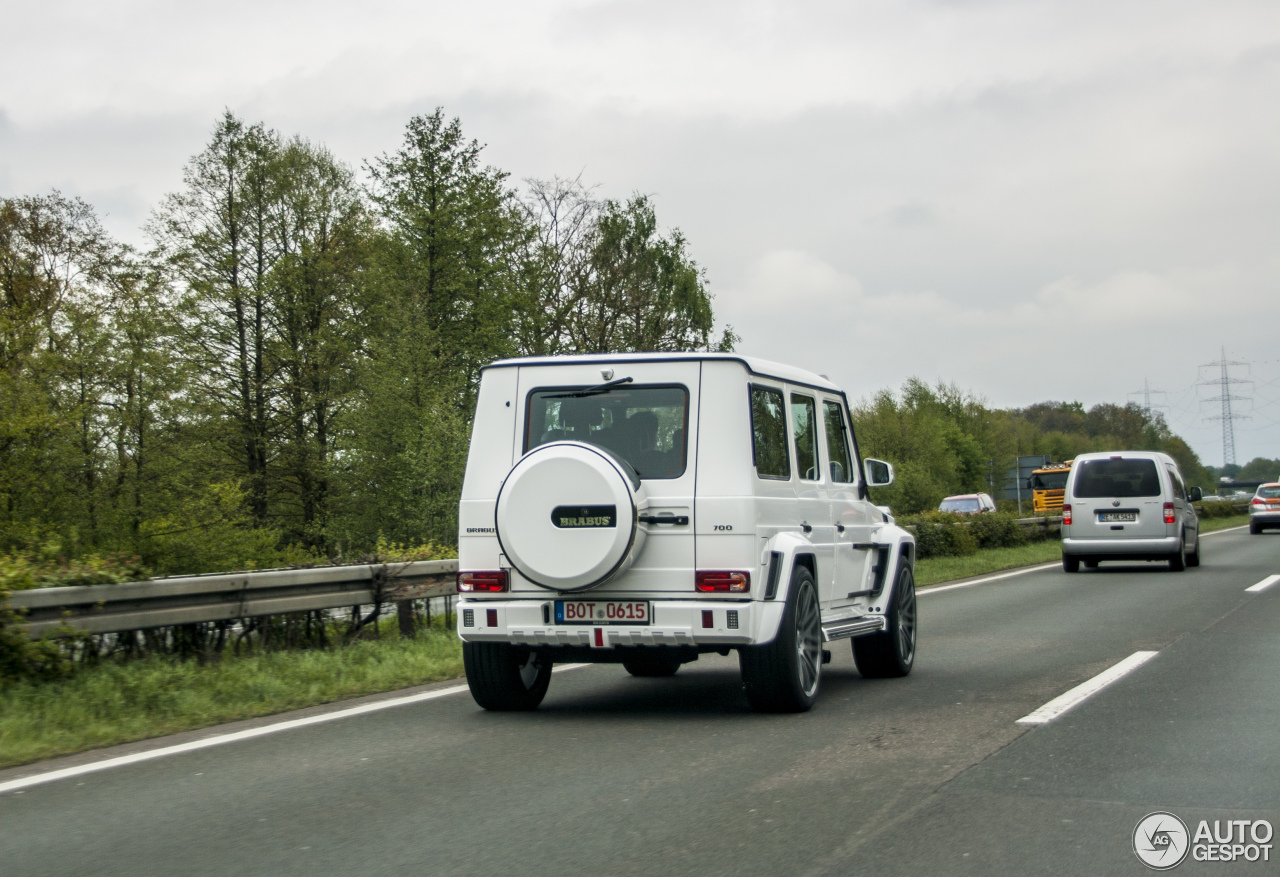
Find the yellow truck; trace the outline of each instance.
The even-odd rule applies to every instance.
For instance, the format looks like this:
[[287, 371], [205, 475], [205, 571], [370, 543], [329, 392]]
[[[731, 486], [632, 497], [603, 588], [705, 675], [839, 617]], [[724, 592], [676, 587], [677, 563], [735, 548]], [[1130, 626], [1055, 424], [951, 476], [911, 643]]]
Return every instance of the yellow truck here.
[[1028, 488], [1032, 491], [1033, 503], [1033, 513], [1037, 515], [1060, 514], [1064, 501], [1065, 484], [1073, 461], [1067, 461], [1063, 463], [1048, 463], [1044, 467], [1034, 470], [1028, 480]]

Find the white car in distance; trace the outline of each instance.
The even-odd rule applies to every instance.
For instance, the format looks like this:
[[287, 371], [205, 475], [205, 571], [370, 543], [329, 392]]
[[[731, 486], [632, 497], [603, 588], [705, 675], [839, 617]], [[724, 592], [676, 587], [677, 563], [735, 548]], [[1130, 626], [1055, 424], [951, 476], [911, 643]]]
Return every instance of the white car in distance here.
[[815, 703], [830, 641], [850, 638], [859, 672], [868, 677], [906, 676], [913, 666], [917, 643], [913, 537], [871, 501], [869, 489], [893, 482], [889, 463], [860, 459], [844, 393], [826, 378], [796, 368], [733, 354], [633, 354], [514, 359], [492, 363], [482, 375], [459, 511], [458, 628], [470, 690], [481, 707], [494, 710], [534, 709], [544, 699], [554, 662], [620, 662], [633, 676], [668, 677], [703, 653], [738, 651], [746, 699], [759, 711], [804, 711]]

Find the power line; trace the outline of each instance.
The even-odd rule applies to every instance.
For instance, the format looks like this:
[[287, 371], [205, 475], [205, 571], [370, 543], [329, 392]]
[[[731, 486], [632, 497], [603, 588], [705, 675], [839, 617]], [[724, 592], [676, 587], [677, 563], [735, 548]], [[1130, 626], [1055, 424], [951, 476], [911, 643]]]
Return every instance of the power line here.
[[1232, 385], [1253, 384], [1250, 379], [1232, 377], [1230, 370], [1235, 367], [1249, 367], [1249, 362], [1227, 361], [1224, 346], [1221, 359], [1201, 366], [1202, 369], [1217, 369], [1219, 373], [1217, 377], [1199, 382], [1201, 386], [1217, 386], [1220, 392], [1218, 396], [1202, 399], [1202, 403], [1220, 403], [1220, 414], [1205, 417], [1205, 421], [1221, 421], [1223, 434], [1223, 453], [1224, 465], [1234, 465], [1236, 462], [1234, 421], [1239, 420], [1248, 420], [1250, 416], [1233, 411], [1233, 403], [1252, 403], [1252, 397], [1236, 395], [1231, 392]]
[[[1168, 394], [1165, 390], [1151, 389], [1149, 386], [1149, 381], [1144, 376], [1144, 384], [1143, 389], [1134, 391], [1128, 394], [1130, 398], [1137, 396], [1141, 396], [1143, 401], [1142, 406], [1148, 420], [1152, 419], [1152, 408], [1165, 410], [1169, 407], [1167, 403], [1168, 398]], [[1165, 403], [1153, 405], [1151, 400], [1152, 394], [1165, 397]]]

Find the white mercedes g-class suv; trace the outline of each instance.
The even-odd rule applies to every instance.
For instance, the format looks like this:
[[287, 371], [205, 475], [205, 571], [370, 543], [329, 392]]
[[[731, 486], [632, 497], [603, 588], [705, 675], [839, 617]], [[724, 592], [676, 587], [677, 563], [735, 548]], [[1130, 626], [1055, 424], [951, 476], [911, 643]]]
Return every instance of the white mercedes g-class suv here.
[[738, 651], [746, 697], [762, 711], [804, 711], [816, 701], [828, 642], [851, 637], [856, 666], [865, 677], [906, 676], [913, 666], [917, 641], [913, 537], [870, 500], [869, 487], [892, 484], [892, 467], [879, 460], [860, 460], [844, 393], [827, 379], [796, 368], [732, 354], [626, 354], [514, 359], [496, 362], [483, 369], [459, 512], [458, 626], [469, 687], [477, 703], [490, 710], [534, 709], [544, 699], [554, 662], [617, 662], [635, 676], [669, 676], [702, 653]]

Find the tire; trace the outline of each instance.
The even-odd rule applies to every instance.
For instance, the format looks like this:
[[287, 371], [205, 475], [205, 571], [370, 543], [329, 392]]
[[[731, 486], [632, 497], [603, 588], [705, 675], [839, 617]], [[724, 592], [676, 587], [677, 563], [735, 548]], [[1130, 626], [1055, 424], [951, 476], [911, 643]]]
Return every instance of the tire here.
[[1261, 534], [1262, 530], [1260, 526], [1253, 522], [1251, 522], [1249, 526], [1249, 530], [1251, 535], [1257, 535]]
[[469, 688], [476, 703], [486, 710], [497, 711], [524, 711], [536, 709], [548, 690], [553, 663], [535, 651], [505, 643], [469, 643], [463, 642], [464, 665]]
[[779, 713], [808, 711], [815, 703], [820, 685], [823, 661], [820, 612], [817, 593], [812, 574], [803, 567], [796, 567], [787, 595], [785, 607], [777, 635], [771, 643], [738, 649], [744, 690], [750, 704], [755, 711]]
[[1070, 557], [1064, 554], [1062, 558], [1063, 570], [1068, 573], [1078, 573], [1080, 566], [1080, 560], [1074, 557]]
[[1199, 540], [1199, 534], [1197, 533], [1194, 549], [1192, 553], [1186, 556], [1186, 564], [1188, 567], [1195, 568], [1200, 566], [1201, 558]]
[[852, 639], [852, 649], [857, 669], [864, 678], [898, 678], [907, 676], [913, 668], [917, 642], [917, 626], [916, 595], [912, 570], [905, 562], [900, 561], [896, 582], [890, 605], [886, 614], [887, 630], [882, 633]]
[[1085, 568], [1093, 570], [1098, 568], [1099, 562], [1095, 560], [1090, 561], [1084, 561], [1083, 564]]
[[627, 672], [633, 676], [644, 678], [659, 678], [673, 676], [679, 669], [682, 663], [677, 656], [660, 653], [656, 654], [641, 654], [623, 661], [623, 665]]
[[1184, 571], [1186, 567], [1185, 554], [1185, 545], [1183, 541], [1184, 537], [1182, 537], [1178, 548], [1169, 558], [1168, 562], [1170, 571], [1175, 572], [1179, 572]]

